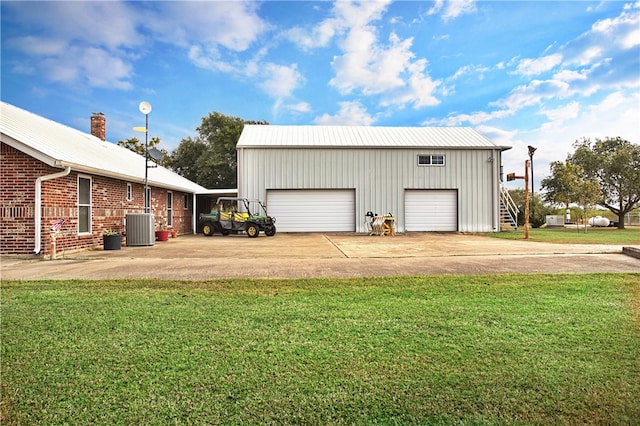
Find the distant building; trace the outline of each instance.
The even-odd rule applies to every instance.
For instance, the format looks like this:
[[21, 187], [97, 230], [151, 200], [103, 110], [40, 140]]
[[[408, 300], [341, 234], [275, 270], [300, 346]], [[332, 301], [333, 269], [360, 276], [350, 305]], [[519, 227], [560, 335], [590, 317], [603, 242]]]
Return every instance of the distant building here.
[[367, 232], [365, 213], [394, 214], [397, 231], [497, 232], [501, 230], [501, 154], [510, 147], [498, 146], [472, 128], [321, 126], [246, 125], [237, 145], [238, 157], [238, 192], [241, 197], [265, 199], [269, 214], [276, 217], [278, 232], [334, 231]]
[[[57, 251], [82, 249], [101, 246], [103, 231], [109, 228], [124, 233], [126, 213], [144, 213], [145, 158], [127, 149], [106, 141], [106, 119], [100, 112], [91, 116], [91, 129], [94, 134], [88, 134], [47, 119], [3, 102], [0, 113], [0, 174], [1, 180], [0, 203], [0, 254], [48, 254], [51, 228], [64, 219], [56, 238]], [[183, 234], [195, 232], [195, 214], [196, 194], [208, 192], [205, 188], [165, 168], [159, 166], [148, 169], [148, 184], [150, 188], [149, 212], [154, 214], [156, 224], [160, 223]]]

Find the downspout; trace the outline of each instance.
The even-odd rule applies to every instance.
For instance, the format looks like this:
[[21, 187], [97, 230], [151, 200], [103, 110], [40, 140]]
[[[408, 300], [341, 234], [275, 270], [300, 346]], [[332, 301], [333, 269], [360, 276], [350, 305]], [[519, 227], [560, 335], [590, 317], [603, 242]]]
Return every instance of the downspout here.
[[35, 247], [33, 253], [37, 255], [41, 250], [41, 239], [42, 205], [42, 196], [41, 192], [42, 188], [42, 182], [45, 181], [55, 179], [69, 175], [71, 167], [67, 166], [65, 170], [61, 172], [55, 173], [49, 175], [41, 176], [36, 179], [35, 190]]
[[192, 225], [193, 235], [197, 234], [197, 219], [198, 221], [197, 214], [197, 205], [196, 207], [197, 199], [197, 195], [196, 193], [192, 193]]
[[501, 232], [501, 210], [500, 205], [502, 180], [501, 179], [502, 157], [502, 150], [494, 150], [492, 154], [493, 158], [492, 188], [492, 198], [493, 222], [494, 232]]
[[491, 202], [492, 220], [492, 224], [493, 232], [497, 232], [498, 226], [498, 219], [496, 213], [497, 209], [499, 212], [499, 207], [497, 208], [496, 198], [497, 193], [496, 180], [496, 164], [498, 161], [496, 151], [492, 149], [490, 158], [491, 162]]

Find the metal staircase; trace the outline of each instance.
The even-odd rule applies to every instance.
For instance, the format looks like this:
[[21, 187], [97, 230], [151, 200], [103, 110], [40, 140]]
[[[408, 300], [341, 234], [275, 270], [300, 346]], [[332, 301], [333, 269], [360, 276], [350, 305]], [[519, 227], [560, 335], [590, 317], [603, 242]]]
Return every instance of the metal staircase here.
[[517, 223], [517, 218], [519, 210], [515, 203], [511, 197], [508, 191], [505, 187], [501, 185], [500, 188], [500, 211], [501, 231], [517, 231], [518, 226]]

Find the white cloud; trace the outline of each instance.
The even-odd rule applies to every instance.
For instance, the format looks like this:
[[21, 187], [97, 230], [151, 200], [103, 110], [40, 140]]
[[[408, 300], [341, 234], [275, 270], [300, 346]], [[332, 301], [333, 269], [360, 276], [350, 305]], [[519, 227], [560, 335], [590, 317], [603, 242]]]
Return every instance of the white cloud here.
[[[424, 124], [452, 125], [496, 123], [507, 118], [518, 121], [524, 121], [523, 113], [546, 116], [550, 121], [539, 124], [542, 130], [570, 131], [574, 123], [580, 122], [584, 128], [601, 127], [609, 127], [604, 121], [604, 104], [598, 104], [601, 115], [592, 115], [589, 122], [583, 120], [589, 110], [589, 105], [613, 93], [636, 93], [640, 85], [640, 76], [638, 72], [638, 47], [627, 48], [630, 44], [620, 44], [619, 40], [634, 34], [638, 30], [626, 24], [640, 20], [640, 12], [634, 8], [623, 12], [616, 18], [600, 21], [585, 33], [559, 47], [559, 52], [548, 54], [540, 58], [514, 58], [506, 64], [506, 69], [513, 67], [522, 75], [533, 75], [559, 68], [550, 79], [534, 79], [525, 84], [514, 87], [508, 94], [488, 104], [486, 110], [472, 113], [454, 114], [440, 120], [430, 120]], [[633, 126], [637, 129], [637, 117], [640, 113], [640, 103], [626, 102], [627, 110], [617, 109], [615, 118], [610, 118], [622, 128]], [[459, 78], [472, 72], [473, 66], [466, 66], [458, 69], [456, 73], [445, 81], [449, 84]], [[628, 119], [629, 123], [625, 124], [621, 117]], [[529, 120], [535, 127], [536, 120]]]
[[568, 104], [558, 108], [552, 109], [541, 109], [540, 112], [545, 115], [551, 120], [555, 122], [563, 122], [569, 119], [577, 117], [580, 110], [580, 103], [573, 101]]
[[446, 21], [456, 18], [464, 14], [474, 13], [477, 10], [475, 0], [449, 0], [445, 1], [441, 0], [436, 0], [433, 4], [431, 8], [427, 11], [427, 15], [433, 15], [440, 14], [442, 19]]
[[446, 2], [446, 6], [445, 11], [442, 15], [442, 17], [445, 21], [453, 19], [458, 17], [464, 14], [468, 14], [472, 13], [476, 11], [476, 6], [474, 0], [451, 0]]
[[618, 16], [597, 21], [592, 25], [591, 29], [563, 46], [562, 51], [566, 62], [581, 65], [588, 65], [606, 58], [618, 57], [626, 51], [636, 48], [640, 45], [640, 11], [637, 7], [625, 8]]
[[269, 63], [264, 64], [264, 70], [265, 80], [259, 84], [259, 87], [272, 98], [284, 98], [290, 96], [294, 90], [304, 82], [304, 77], [297, 71], [297, 65], [286, 66]]
[[495, 127], [483, 125], [479, 125], [475, 129], [485, 136], [498, 145], [503, 146], [511, 146], [514, 140], [517, 135], [517, 131], [509, 131]]
[[132, 3], [115, 1], [101, 2], [38, 2], [37, 7], [31, 2], [10, 2], [3, 6], [17, 24], [29, 28], [30, 32], [38, 35], [6, 40], [7, 46], [20, 50], [22, 54], [38, 56], [39, 60], [35, 68], [43, 72], [46, 78], [70, 85], [84, 81], [92, 87], [111, 87], [117, 89], [132, 89], [133, 64], [140, 54], [144, 55], [159, 42], [182, 47], [188, 49], [189, 55], [198, 66], [225, 72], [236, 70], [236, 65], [225, 63], [219, 52], [221, 48], [237, 52], [245, 50], [269, 27], [257, 14], [255, 2], [168, 2]]
[[126, 89], [130, 89], [134, 86], [127, 80], [133, 71], [132, 65], [128, 62], [113, 56], [109, 52], [96, 48], [84, 49], [78, 59], [78, 63], [92, 87]]
[[297, 103], [284, 105], [284, 108], [290, 111], [298, 113], [307, 113], [311, 111], [311, 106], [306, 102], [299, 102]]
[[376, 121], [366, 110], [362, 105], [362, 104], [356, 101], [344, 102], [339, 103], [340, 109], [337, 114], [333, 115], [325, 114], [315, 119], [313, 123], [320, 125], [363, 125], [367, 126], [371, 125]]
[[515, 72], [526, 76], [537, 75], [554, 68], [562, 62], [562, 55], [558, 54], [553, 54], [548, 56], [532, 59], [524, 59], [520, 61]]
[[64, 40], [58, 39], [52, 39], [47, 37], [25, 36], [26, 37], [21, 37], [10, 40], [7, 43], [10, 47], [21, 51], [26, 54], [38, 56], [53, 56], [63, 54], [68, 44]]
[[204, 69], [208, 69], [214, 71], [219, 71], [227, 73], [232, 73], [237, 72], [237, 67], [226, 61], [220, 60], [220, 55], [216, 49], [210, 49], [205, 53], [202, 48], [203, 47], [193, 45], [189, 48], [188, 57], [194, 65]]
[[[118, 2], [41, 2], [35, 7], [30, 3], [10, 2], [3, 6], [11, 16], [14, 24], [29, 28], [29, 33], [36, 34], [6, 40], [7, 46], [23, 55], [32, 56], [37, 58], [28, 69], [42, 74], [45, 79], [69, 85], [81, 83], [92, 87], [111, 88], [127, 90], [132, 88], [131, 81], [133, 70], [131, 49], [138, 47], [144, 43], [144, 38], [136, 30], [137, 16], [130, 4]], [[18, 71], [27, 69], [23, 66], [13, 68]]]
[[518, 139], [513, 139], [511, 145], [515, 148], [504, 153], [505, 170], [514, 171], [520, 170], [522, 162], [527, 158], [526, 150], [527, 144], [537, 147], [535, 162], [537, 166], [535, 178], [537, 182], [549, 174], [549, 164], [553, 161], [564, 160], [568, 154], [574, 151], [572, 144], [577, 140], [583, 137], [594, 139], [619, 136], [636, 144], [640, 143], [640, 126], [637, 119], [640, 114], [640, 93], [627, 93], [623, 91], [617, 91], [610, 94], [601, 101], [586, 107], [577, 108], [570, 104], [563, 108], [547, 111], [559, 119], [563, 119], [562, 125], [553, 125], [547, 122], [538, 128], [527, 131], [521, 131], [517, 133]]
[[587, 80], [587, 75], [583, 71], [567, 70], [561, 70], [553, 76], [553, 79], [566, 82], [569, 82], [577, 80]]
[[432, 7], [427, 11], [427, 15], [434, 15], [438, 13], [442, 10], [444, 4], [444, 0], [434, 0], [433, 3]]
[[341, 22], [338, 20], [333, 18], [329, 18], [310, 30], [299, 27], [292, 28], [284, 32], [283, 36], [304, 50], [310, 50], [315, 48], [327, 46], [337, 33], [342, 30]]
[[566, 105], [553, 109], [542, 108], [538, 113], [545, 115], [550, 121], [542, 125], [541, 128], [545, 130], [550, 129], [557, 129], [564, 125], [565, 122], [569, 120], [574, 119], [578, 116], [581, 108], [578, 102], [573, 101]]
[[6, 2], [3, 6], [9, 12], [16, 23], [30, 27], [33, 32], [41, 32], [51, 39], [77, 45], [95, 45], [102, 46], [107, 50], [143, 45], [144, 40], [135, 29], [139, 18], [131, 5], [121, 2], [39, 2], [36, 7], [32, 2]]
[[268, 25], [258, 16], [255, 2], [244, 1], [227, 1], [185, 2], [169, 1], [152, 3], [157, 6], [147, 12], [144, 21], [139, 23], [154, 33], [155, 38], [169, 44], [173, 44], [185, 47], [196, 45], [211, 47], [221, 47], [238, 52], [248, 49], [257, 38], [268, 29]]
[[424, 121], [421, 125], [428, 126], [459, 126], [468, 124], [477, 125], [490, 121], [505, 118], [513, 115], [513, 111], [502, 109], [504, 110], [497, 110], [488, 112], [480, 111], [469, 114], [458, 114], [449, 116], [443, 119], [432, 120], [432, 119]]
[[305, 78], [298, 70], [297, 64], [287, 65], [282, 65], [269, 62], [261, 62], [260, 56], [249, 61], [245, 62], [230, 63], [219, 59], [220, 55], [215, 49], [207, 54], [203, 54], [202, 49], [197, 46], [192, 46], [189, 51], [189, 58], [196, 66], [206, 69], [228, 73], [253, 79], [258, 87], [270, 97], [276, 100], [273, 108], [275, 115], [284, 106], [283, 101], [287, 98], [292, 96], [294, 91], [305, 83]]
[[74, 86], [77, 82], [86, 83], [92, 87], [121, 89], [128, 90], [133, 87], [130, 80], [133, 70], [131, 63], [117, 56], [112, 55], [109, 51], [100, 48], [92, 47], [81, 48], [75, 47], [68, 47], [57, 55], [44, 55], [37, 65], [39, 71], [52, 81]]
[[437, 88], [442, 82], [432, 80], [429, 76], [424, 73], [426, 66], [426, 60], [419, 60], [409, 65], [407, 70], [410, 75], [408, 85], [397, 91], [386, 100], [381, 101], [382, 106], [393, 104], [397, 104], [401, 105], [412, 103], [415, 108], [438, 105], [441, 101], [434, 96], [434, 94]]
[[337, 75], [329, 82], [344, 94], [360, 89], [365, 95], [380, 94], [401, 87], [405, 85], [404, 74], [411, 65], [411, 60], [414, 56], [410, 49], [412, 38], [402, 41], [394, 33], [389, 37], [390, 45], [386, 48], [375, 44], [375, 35], [363, 29], [352, 29], [345, 43], [347, 47], [344, 55], [334, 58], [333, 65]]
[[440, 83], [431, 79], [426, 71], [427, 59], [417, 59], [411, 49], [413, 38], [402, 39], [395, 33], [390, 34], [386, 45], [378, 41], [377, 29], [372, 23], [380, 19], [387, 5], [383, 2], [364, 2], [356, 5], [339, 2], [334, 7], [336, 18], [342, 22], [341, 27], [345, 29], [345, 35], [337, 42], [343, 54], [335, 56], [332, 63], [336, 75], [328, 83], [344, 95], [358, 91], [365, 96], [380, 96], [382, 106], [412, 104], [416, 108], [440, 103], [435, 96], [435, 90]]
[[491, 106], [497, 106], [505, 108], [513, 113], [525, 107], [535, 105], [541, 104], [543, 100], [551, 98], [566, 98], [569, 94], [570, 87], [568, 83], [556, 80], [532, 80], [529, 84], [519, 86], [513, 89], [507, 97], [494, 102], [490, 103]]
[[[447, 83], [450, 83], [462, 77], [469, 75], [473, 75], [479, 80], [483, 80], [485, 73], [491, 71], [491, 68], [485, 66], [477, 65], [466, 65], [461, 67], [451, 76], [446, 79]], [[500, 64], [496, 65], [496, 69], [501, 69], [504, 67]]]
[[636, 11], [630, 11], [633, 9], [625, 7], [623, 13], [617, 17], [597, 21], [592, 27], [592, 32], [595, 34], [601, 33], [613, 41], [615, 41], [624, 49], [630, 49], [636, 46], [640, 45], [640, 14]]

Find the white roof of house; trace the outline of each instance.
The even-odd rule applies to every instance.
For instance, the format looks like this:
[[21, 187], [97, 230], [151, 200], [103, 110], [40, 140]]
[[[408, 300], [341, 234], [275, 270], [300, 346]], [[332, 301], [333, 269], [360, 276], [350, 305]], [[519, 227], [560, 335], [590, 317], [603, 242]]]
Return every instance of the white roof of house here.
[[[145, 158], [125, 148], [99, 138], [2, 102], [0, 112], [0, 131], [1, 141], [51, 166], [60, 168], [71, 167], [72, 171], [115, 178], [132, 182], [144, 183], [145, 171]], [[152, 186], [192, 193], [204, 193], [207, 189], [163, 167], [159, 166], [148, 169], [148, 184]], [[149, 166], [154, 164], [149, 160]]]
[[497, 145], [471, 127], [388, 127], [366, 126], [298, 126], [264, 125], [245, 125], [237, 146], [239, 148], [316, 148], [404, 148], [495, 149], [507, 150], [511, 148]]

